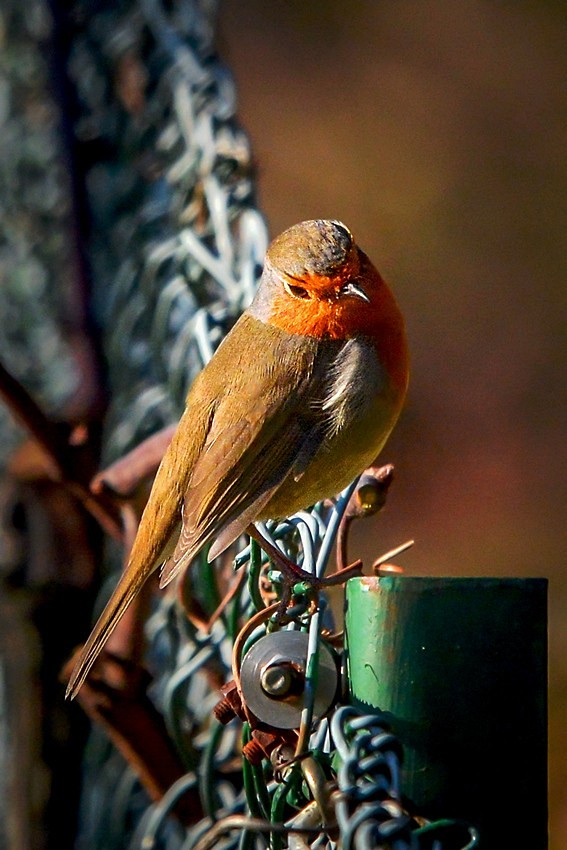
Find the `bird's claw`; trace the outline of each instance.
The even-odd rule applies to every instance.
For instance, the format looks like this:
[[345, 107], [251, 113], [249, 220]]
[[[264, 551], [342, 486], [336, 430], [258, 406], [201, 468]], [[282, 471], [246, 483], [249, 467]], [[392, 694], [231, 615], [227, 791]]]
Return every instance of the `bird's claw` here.
[[301, 568], [270, 541], [268, 540], [253, 525], [248, 528], [248, 533], [257, 541], [280, 572], [281, 576], [281, 599], [273, 619], [280, 624], [284, 618], [289, 617], [289, 609], [298, 597], [314, 597], [325, 587], [341, 584], [352, 577], [362, 575], [362, 560], [357, 560], [352, 564], [338, 570], [326, 578], [320, 577]]
[[[293, 563], [293, 570], [289, 572], [285, 569], [281, 569], [281, 595], [280, 602], [272, 620], [280, 625], [285, 621], [293, 619], [290, 608], [299, 607], [298, 598], [313, 602], [322, 588], [341, 584], [353, 577], [362, 575], [362, 560], [357, 560], [350, 565], [337, 571], [326, 578], [321, 578], [300, 568]], [[304, 602], [303, 611], [307, 607]]]

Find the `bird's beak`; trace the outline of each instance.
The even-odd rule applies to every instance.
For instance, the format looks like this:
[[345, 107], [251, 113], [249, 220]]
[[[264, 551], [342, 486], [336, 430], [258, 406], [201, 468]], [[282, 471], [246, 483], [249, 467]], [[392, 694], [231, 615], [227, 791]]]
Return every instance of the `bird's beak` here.
[[360, 284], [352, 280], [350, 280], [340, 288], [340, 296], [353, 296], [358, 298], [370, 304], [370, 299]]

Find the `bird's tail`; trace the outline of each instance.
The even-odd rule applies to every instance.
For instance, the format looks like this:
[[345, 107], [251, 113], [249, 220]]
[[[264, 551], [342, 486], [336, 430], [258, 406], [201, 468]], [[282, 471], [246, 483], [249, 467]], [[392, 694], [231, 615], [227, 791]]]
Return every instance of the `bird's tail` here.
[[[134, 598], [151, 575], [167, 556], [175, 536], [182, 499], [180, 488], [172, 485], [166, 489], [165, 496], [154, 487], [142, 516], [127, 565], [111, 597], [98, 620], [81, 652], [72, 672], [66, 692], [66, 698], [74, 698], [84, 681], [110, 635]], [[158, 475], [163, 474], [161, 466]]]
[[[198, 404], [192, 407], [188, 404], [178, 428], [166, 452], [158, 470], [147, 504], [144, 510], [126, 569], [86, 643], [72, 672], [66, 692], [68, 699], [76, 696], [109, 636], [136, 595], [152, 573], [168, 556], [177, 536], [183, 501], [195, 462], [204, 443], [210, 424], [212, 414], [210, 405]], [[186, 437], [187, 433], [192, 435], [188, 443]]]
[[72, 672], [66, 691], [66, 698], [73, 699], [81, 687], [100, 653], [109, 636], [140, 589], [155, 569], [158, 564], [149, 564], [143, 570], [131, 560], [97, 622], [81, 652]]

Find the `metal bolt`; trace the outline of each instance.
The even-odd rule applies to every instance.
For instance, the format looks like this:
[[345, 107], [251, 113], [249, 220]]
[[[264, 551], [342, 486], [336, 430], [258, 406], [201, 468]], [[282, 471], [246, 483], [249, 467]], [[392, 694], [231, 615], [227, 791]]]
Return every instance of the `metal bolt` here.
[[265, 755], [262, 745], [257, 740], [251, 739], [242, 747], [242, 754], [252, 765], [260, 765]]
[[270, 666], [265, 667], [261, 674], [260, 680], [263, 691], [270, 697], [281, 699], [288, 696], [294, 685], [296, 680], [296, 672], [289, 664], [283, 663], [277, 663]]
[[234, 708], [230, 702], [230, 700], [225, 697], [218, 702], [213, 708], [213, 715], [221, 724], [225, 725], [229, 723], [236, 715]]

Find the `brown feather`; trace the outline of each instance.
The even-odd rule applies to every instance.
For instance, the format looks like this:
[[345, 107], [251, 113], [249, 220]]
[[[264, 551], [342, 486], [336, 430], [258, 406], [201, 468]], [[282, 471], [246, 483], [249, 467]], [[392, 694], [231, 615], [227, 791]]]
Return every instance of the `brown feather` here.
[[[81, 653], [70, 678], [66, 693], [67, 697], [73, 698], [81, 686], [101, 651], [108, 637], [141, 587], [158, 566], [168, 547], [173, 532], [178, 524], [188, 476], [182, 473], [190, 471], [204, 443], [211, 421], [210, 406], [196, 405], [191, 411], [187, 409], [159, 467], [149, 499], [142, 516], [136, 537], [128, 562], [115, 590], [94, 627]], [[191, 431], [193, 442], [189, 448], [183, 444], [183, 424], [191, 417]], [[190, 461], [187, 467], [183, 467], [183, 457]]]
[[[195, 381], [188, 395], [186, 409], [157, 473], [125, 571], [85, 645], [69, 681], [66, 695], [73, 697], [81, 686], [110, 634], [141, 586], [160, 564], [185, 505], [184, 527], [189, 529], [184, 563], [188, 563], [196, 551], [236, 518], [238, 511], [225, 504], [224, 524], [207, 515], [206, 506], [215, 504], [230, 484], [236, 489], [239, 481], [239, 456], [245, 454], [251, 467], [256, 456], [274, 435], [279, 439], [285, 422], [310, 379], [318, 346], [317, 339], [307, 343], [244, 314], [220, 346], [215, 356]], [[256, 498], [254, 498], [241, 502], [241, 510], [245, 511]], [[251, 351], [251, 341], [255, 341], [260, 350]], [[237, 493], [231, 489], [235, 503], [239, 501]], [[274, 371], [283, 377], [275, 382]], [[227, 374], [234, 379], [227, 387]], [[183, 566], [173, 567], [176, 574]], [[234, 468], [238, 472], [229, 477]]]
[[322, 442], [318, 432], [323, 415], [321, 406], [311, 405], [312, 394], [320, 396], [323, 390], [322, 369], [313, 370], [321, 365], [321, 342], [306, 346], [299, 337], [272, 333], [279, 340], [275, 350], [282, 383], [274, 382], [271, 361], [259, 363], [253, 373], [253, 378], [235, 394], [226, 395], [218, 406], [206, 443], [194, 469], [184, 502], [182, 528], [174, 553], [162, 568], [160, 587], [164, 587], [189, 564], [197, 552], [214, 538], [219, 538], [213, 549], [214, 556], [219, 554], [248, 527], [289, 474], [300, 475]]

